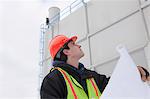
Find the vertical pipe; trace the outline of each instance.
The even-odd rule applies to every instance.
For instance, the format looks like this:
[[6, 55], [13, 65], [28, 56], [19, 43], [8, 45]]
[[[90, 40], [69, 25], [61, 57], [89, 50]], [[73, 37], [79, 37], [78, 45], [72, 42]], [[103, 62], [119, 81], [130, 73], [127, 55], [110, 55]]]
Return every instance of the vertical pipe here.
[[147, 26], [145, 17], [143, 11], [143, 9], [141, 7], [141, 2], [142, 1], [138, 0], [139, 2], [139, 8], [143, 21], [146, 32], [148, 41], [147, 42], [147, 43], [144, 49], [145, 54], [148, 66], [148, 67], [150, 71], [150, 35], [148, 30], [148, 26]]
[[60, 15], [60, 9], [57, 7], [53, 7], [49, 8], [48, 12], [49, 10], [49, 16], [50, 24], [52, 31], [51, 29], [52, 33], [52, 38], [53, 36], [54, 38], [55, 34], [57, 35], [59, 31], [59, 27]]
[[[91, 50], [90, 37], [88, 36], [89, 32], [89, 21], [88, 14], [87, 3], [84, 2], [84, 0], [82, 0], [82, 2], [84, 6], [85, 12], [86, 26], [87, 30], [86, 37], [88, 45], [89, 56], [90, 66], [92, 66], [92, 59], [91, 54]], [[94, 70], [94, 68], [90, 68], [93, 70]]]

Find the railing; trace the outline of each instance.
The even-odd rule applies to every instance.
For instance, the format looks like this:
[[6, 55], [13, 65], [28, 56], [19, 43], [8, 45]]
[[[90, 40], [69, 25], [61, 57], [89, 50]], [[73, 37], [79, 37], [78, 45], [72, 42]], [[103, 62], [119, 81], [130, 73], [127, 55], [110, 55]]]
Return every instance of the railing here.
[[50, 26], [54, 24], [55, 24], [55, 23], [58, 19], [62, 20], [63, 19], [67, 16], [71, 14], [72, 12], [76, 11], [76, 10], [84, 5], [89, 1], [91, 0], [77, 0], [73, 2], [69, 5], [69, 6], [65, 8], [60, 12], [55, 15], [55, 16], [50, 19], [50, 23], [49, 24]]

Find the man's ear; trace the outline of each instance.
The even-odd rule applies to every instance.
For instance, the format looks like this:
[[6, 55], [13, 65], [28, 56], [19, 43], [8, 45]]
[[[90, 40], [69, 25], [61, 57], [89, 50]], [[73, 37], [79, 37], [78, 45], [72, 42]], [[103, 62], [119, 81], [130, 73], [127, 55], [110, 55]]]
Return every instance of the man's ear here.
[[64, 49], [63, 52], [64, 54], [68, 56], [70, 53], [68, 49]]

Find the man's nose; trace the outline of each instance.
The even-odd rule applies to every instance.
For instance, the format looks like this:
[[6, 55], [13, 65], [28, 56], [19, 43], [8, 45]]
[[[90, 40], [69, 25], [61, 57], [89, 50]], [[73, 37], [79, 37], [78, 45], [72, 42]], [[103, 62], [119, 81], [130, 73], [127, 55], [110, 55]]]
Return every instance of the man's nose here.
[[80, 45], [76, 45], [80, 48], [82, 46]]
[[81, 45], [78, 45], [79, 48], [81, 48]]

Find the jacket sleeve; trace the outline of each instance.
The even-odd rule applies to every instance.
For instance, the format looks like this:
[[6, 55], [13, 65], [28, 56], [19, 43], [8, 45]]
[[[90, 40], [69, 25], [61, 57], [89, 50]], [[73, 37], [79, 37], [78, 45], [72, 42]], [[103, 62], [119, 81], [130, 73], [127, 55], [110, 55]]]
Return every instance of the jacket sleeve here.
[[61, 99], [59, 98], [64, 99], [66, 99], [67, 95], [67, 89], [65, 81], [63, 77], [59, 71], [57, 70], [55, 70], [53, 71], [46, 76], [43, 81], [41, 87], [40, 91], [40, 95], [41, 99], [54, 99], [58, 98]]
[[106, 75], [99, 74], [95, 72], [94, 75], [96, 76], [94, 77], [98, 87], [101, 93], [102, 93], [107, 85], [110, 78], [109, 76], [107, 79]]
[[97, 74], [99, 75], [99, 83], [98, 81], [99, 85], [99, 88], [101, 92], [102, 93], [107, 85], [109, 81], [110, 77], [107, 78], [106, 75]]

